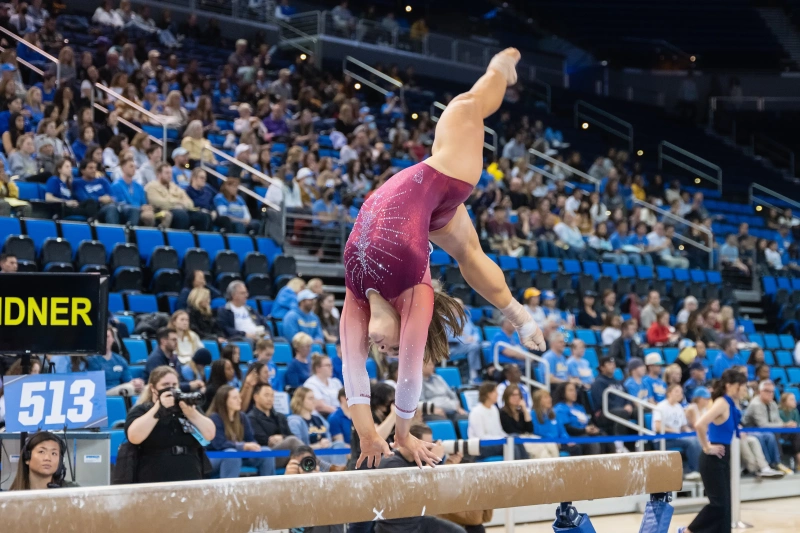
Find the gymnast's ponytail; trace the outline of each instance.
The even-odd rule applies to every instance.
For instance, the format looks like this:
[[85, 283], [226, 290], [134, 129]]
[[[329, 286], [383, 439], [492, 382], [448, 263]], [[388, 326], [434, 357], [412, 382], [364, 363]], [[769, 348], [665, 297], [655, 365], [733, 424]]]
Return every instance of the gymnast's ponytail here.
[[432, 361], [437, 365], [449, 358], [449, 346], [448, 337], [449, 333], [456, 337], [460, 336], [467, 321], [466, 311], [460, 302], [441, 291], [434, 291], [434, 298], [433, 313], [428, 332], [425, 355], [425, 361]]

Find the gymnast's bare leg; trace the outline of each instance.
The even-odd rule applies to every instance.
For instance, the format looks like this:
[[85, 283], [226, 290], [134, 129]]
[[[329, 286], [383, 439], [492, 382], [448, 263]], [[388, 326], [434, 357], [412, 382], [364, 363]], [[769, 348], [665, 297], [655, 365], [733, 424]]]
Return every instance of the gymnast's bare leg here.
[[[509, 48], [498, 54], [492, 59], [486, 72], [474, 85], [469, 92], [458, 95], [446, 108], [436, 127], [432, 155], [425, 163], [453, 178], [477, 185], [483, 168], [484, 125], [483, 120], [498, 110], [502, 102], [507, 86], [516, 83], [515, 67], [521, 56], [517, 49]], [[542, 332], [524, 308], [512, 295], [505, 282], [503, 271], [481, 250], [478, 237], [465, 207], [461, 205], [452, 220], [445, 227], [430, 233], [430, 240], [439, 246], [455, 259], [466, 282], [482, 296], [499, 309], [514, 325], [518, 331], [521, 342], [529, 349], [542, 351], [546, 348]]]

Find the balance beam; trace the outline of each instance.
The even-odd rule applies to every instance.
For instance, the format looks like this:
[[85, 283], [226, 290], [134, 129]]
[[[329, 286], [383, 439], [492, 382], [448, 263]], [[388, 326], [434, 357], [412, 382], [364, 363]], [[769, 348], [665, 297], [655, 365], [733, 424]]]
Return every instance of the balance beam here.
[[682, 464], [679, 452], [647, 452], [613, 455], [485, 463], [420, 469], [414, 468], [256, 478], [247, 478], [3, 493], [0, 497], [0, 521], [5, 531], [20, 533], [51, 531], [84, 533], [91, 532], [140, 533], [144, 530], [173, 533], [250, 533], [295, 527], [327, 525], [415, 516], [597, 499], [675, 491], [682, 487]]

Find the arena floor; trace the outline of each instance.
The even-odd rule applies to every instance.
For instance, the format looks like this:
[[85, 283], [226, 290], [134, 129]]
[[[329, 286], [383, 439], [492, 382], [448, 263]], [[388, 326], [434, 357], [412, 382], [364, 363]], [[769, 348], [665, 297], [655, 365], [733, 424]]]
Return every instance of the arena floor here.
[[[800, 531], [800, 498], [787, 498], [783, 499], [752, 502], [746, 502], [742, 504], [742, 520], [754, 526], [751, 530], [738, 530], [752, 533], [795, 533]], [[612, 532], [617, 533], [638, 533], [641, 522], [641, 515], [633, 514], [598, 517], [591, 521], [598, 533]], [[515, 527], [515, 533], [552, 533], [552, 525], [548, 523], [539, 523]], [[688, 525], [694, 515], [686, 514], [673, 516], [671, 531], [676, 530], [678, 526]], [[493, 533], [500, 533], [506, 530], [501, 527], [496, 527], [488, 530]]]

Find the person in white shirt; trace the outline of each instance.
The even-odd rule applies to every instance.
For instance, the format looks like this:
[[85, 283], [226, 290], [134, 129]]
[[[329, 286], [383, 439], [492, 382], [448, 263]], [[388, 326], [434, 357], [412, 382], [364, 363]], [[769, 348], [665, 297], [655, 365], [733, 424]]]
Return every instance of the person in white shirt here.
[[689, 268], [689, 262], [687, 258], [673, 255], [673, 246], [669, 237], [667, 236], [664, 224], [659, 222], [654, 225], [654, 230], [647, 235], [648, 252], [658, 255], [662, 262], [667, 266], [671, 268]]
[[690, 314], [694, 311], [698, 309], [698, 302], [695, 297], [690, 295], [691, 296], [686, 297], [682, 308], [677, 315], [676, 320], [676, 324], [682, 324], [687, 322]]
[[780, 252], [778, 250], [778, 245], [777, 241], [770, 241], [767, 248], [764, 252], [766, 261], [771, 268], [775, 270], [782, 270], [783, 268], [782, 260]]
[[524, 291], [523, 298], [525, 308], [540, 328], [543, 327], [547, 317], [543, 309], [539, 304], [541, 292], [540, 290], [534, 287], [530, 287]]
[[328, 415], [336, 411], [339, 407], [338, 394], [343, 385], [341, 381], [333, 376], [333, 368], [331, 359], [326, 355], [316, 354], [312, 356], [312, 376], [305, 381], [303, 386], [309, 388], [314, 392], [315, 404], [315, 410], [321, 414]]
[[583, 190], [577, 187], [573, 188], [573, 194], [569, 197], [567, 199], [565, 203], [565, 211], [573, 215], [577, 212], [580, 207], [584, 194]]
[[121, 17], [118, 11], [113, 9], [113, 4], [111, 0], [105, 0], [96, 10], [93, 15], [92, 20], [93, 22], [102, 26], [109, 26], [115, 28], [121, 28], [124, 26], [124, 22]]
[[586, 244], [583, 239], [580, 229], [577, 226], [575, 216], [567, 212], [564, 217], [563, 222], [560, 222], [553, 228], [559, 240], [566, 244], [569, 248], [575, 252], [580, 252], [586, 249]]
[[[680, 384], [671, 384], [667, 390], [666, 399], [658, 403], [652, 415], [652, 428], [656, 433], [675, 434], [691, 432], [684, 410], [680, 403], [683, 397], [683, 390]], [[684, 465], [684, 479], [688, 481], [697, 481], [701, 479], [698, 470], [699, 457], [702, 450], [697, 437], [666, 438], [666, 445], [667, 449], [678, 448], [687, 456]]]
[[[469, 414], [468, 437], [472, 439], [490, 440], [495, 439], [504, 439], [507, 435], [501, 425], [499, 410], [496, 405], [498, 400], [497, 384], [490, 382], [484, 382], [479, 389], [479, 402], [471, 410]], [[503, 446], [480, 446], [480, 457], [485, 458], [493, 456], [503, 455]], [[528, 458], [523, 445], [515, 445], [515, 459], [522, 459]]]
[[616, 339], [620, 338], [622, 334], [621, 329], [622, 323], [622, 319], [620, 315], [608, 314], [606, 317], [605, 326], [601, 333], [602, 345], [605, 346], [610, 346]]
[[501, 409], [504, 405], [502, 398], [507, 387], [511, 385], [518, 386], [520, 390], [522, 401], [528, 410], [533, 409], [532, 400], [527, 387], [521, 384], [521, 371], [518, 365], [512, 364], [508, 364], [503, 367], [503, 375], [505, 380], [497, 385], [497, 394], [498, 398], [497, 407]]
[[262, 320], [247, 304], [247, 299], [249, 295], [245, 284], [241, 281], [233, 281], [229, 285], [226, 291], [226, 299], [228, 300], [225, 306], [218, 311], [218, 316], [221, 318], [229, 312], [233, 314], [233, 329], [229, 328], [230, 324], [226, 315], [225, 320], [220, 319], [226, 331], [228, 338], [243, 336], [252, 342], [260, 339], [264, 337], [266, 333], [266, 329], [263, 324], [257, 323], [256, 319]]

